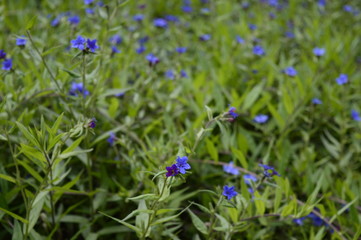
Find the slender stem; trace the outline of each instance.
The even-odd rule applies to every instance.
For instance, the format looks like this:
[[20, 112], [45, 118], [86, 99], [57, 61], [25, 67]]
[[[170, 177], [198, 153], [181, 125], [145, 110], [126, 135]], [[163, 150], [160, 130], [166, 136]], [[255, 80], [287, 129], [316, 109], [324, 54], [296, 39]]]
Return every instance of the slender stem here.
[[[44, 150], [44, 153], [43, 153], [47, 161], [48, 165], [48, 169], [50, 177], [50, 180], [49, 183], [51, 189], [53, 186], [53, 176], [52, 163], [47, 153]], [[54, 192], [52, 191], [50, 191], [50, 199], [51, 209], [52, 223], [52, 227], [55, 227], [55, 209], [53, 200], [53, 196]]]
[[84, 93], [84, 92], [86, 88], [86, 53], [83, 52], [82, 57], [83, 55], [82, 60], [82, 75], [83, 91], [82, 102], [84, 114], [85, 116], [86, 111], [86, 107], [85, 103], [86, 99]]
[[221, 202], [222, 202], [223, 197], [221, 194], [220, 197], [214, 209], [213, 209], [210, 221], [210, 225], [208, 233], [208, 238], [206, 239], [212, 239], [212, 237], [215, 221], [216, 223], [216, 215], [215, 215]]
[[155, 208], [162, 196], [164, 192], [165, 188], [167, 184], [168, 177], [166, 177], [164, 181], [164, 183], [159, 196], [152, 204], [150, 210], [152, 210], [152, 214], [148, 215], [148, 222], [144, 232], [143, 233], [141, 239], [144, 240], [146, 237], [146, 235], [153, 219], [155, 217], [157, 210], [156, 212]]
[[33, 40], [29, 30], [26, 31], [26, 32], [28, 36], [30, 41], [36, 52], [37, 52], [41, 59], [51, 78], [56, 85], [58, 89], [59, 92], [62, 92], [60, 86], [52, 72], [46, 62], [44, 58], [37, 47], [36, 46]]

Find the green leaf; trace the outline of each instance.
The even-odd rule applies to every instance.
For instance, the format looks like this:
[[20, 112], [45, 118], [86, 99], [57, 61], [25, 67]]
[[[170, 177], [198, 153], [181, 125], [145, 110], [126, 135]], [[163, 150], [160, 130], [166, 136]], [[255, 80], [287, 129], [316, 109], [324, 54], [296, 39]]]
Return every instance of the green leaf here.
[[0, 173], [0, 178], [1, 178], [7, 181], [14, 183], [16, 183], [16, 181], [13, 177], [3, 174]]
[[139, 228], [121, 220], [108, 215], [102, 212], [98, 211], [99, 213], [120, 223], [131, 229], [136, 232], [140, 235], [142, 232], [143, 231]]
[[208, 152], [213, 160], [216, 162], [218, 162], [218, 152], [212, 141], [208, 139], [204, 140], [206, 141], [206, 144]]
[[147, 199], [145, 200], [152, 199], [156, 199], [157, 197], [157, 195], [155, 194], [142, 194], [144, 195], [135, 196], [137, 197], [127, 198], [128, 200], [132, 200], [132, 201], [136, 200]]
[[256, 85], [247, 95], [244, 101], [243, 106], [243, 110], [246, 110], [253, 105], [253, 104], [257, 99], [261, 93], [263, 89], [263, 83]]
[[43, 183], [43, 178], [33, 169], [27, 164], [23, 161], [18, 161], [18, 163], [24, 167], [28, 173], [29, 173], [37, 180], [41, 183], [42, 181]]
[[239, 162], [243, 168], [248, 169], [248, 164], [245, 157], [244, 156], [242, 152], [242, 151], [239, 150], [232, 147], [231, 149], [233, 154], [234, 154], [237, 160], [239, 160]]
[[77, 155], [93, 151], [93, 148], [89, 149], [83, 150], [74, 151], [66, 153], [64, 153], [60, 154], [58, 158], [62, 159], [66, 159], [73, 156], [77, 156]]
[[194, 226], [195, 226], [198, 231], [206, 235], [208, 234], [207, 228], [204, 222], [196, 215], [190, 210], [189, 209], [187, 210], [191, 217], [192, 222]]
[[23, 239], [23, 235], [22, 232], [21, 227], [18, 221], [14, 220], [14, 224], [13, 231], [12, 240], [16, 240]]
[[29, 217], [29, 222], [28, 231], [31, 231], [37, 222], [38, 220], [42, 209], [45, 201], [45, 198], [49, 192], [43, 191], [38, 194], [33, 202], [30, 212]]
[[16, 214], [9, 211], [0, 207], [0, 211], [2, 211], [7, 214], [14, 218], [15, 219], [16, 219], [26, 224], [29, 222], [25, 219], [21, 217]]
[[345, 211], [353, 204], [358, 200], [358, 197], [357, 197], [349, 203], [347, 204], [337, 212], [338, 213], [334, 215], [329, 221], [329, 223], [332, 223], [336, 218], [336, 217], [340, 215]]
[[30, 132], [25, 126], [18, 122], [16, 122], [16, 126], [17, 125], [19, 129], [28, 141], [30, 141], [33, 145], [38, 147], [41, 148], [41, 147], [38, 141], [37, 140]]
[[254, 201], [256, 206], [257, 212], [259, 215], [263, 215], [265, 211], [265, 204], [258, 191], [257, 190], [254, 194]]
[[30, 30], [34, 25], [37, 20], [37, 15], [33, 16], [27, 23], [26, 26], [26, 30]]

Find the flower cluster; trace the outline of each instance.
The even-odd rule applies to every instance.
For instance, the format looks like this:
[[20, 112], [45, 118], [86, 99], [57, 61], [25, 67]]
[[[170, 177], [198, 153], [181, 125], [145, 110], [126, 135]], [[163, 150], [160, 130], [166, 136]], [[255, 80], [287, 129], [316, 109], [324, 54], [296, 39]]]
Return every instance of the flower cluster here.
[[88, 39], [87, 40], [81, 36], [78, 36], [78, 37], [70, 42], [72, 48], [76, 48], [83, 51], [88, 52], [95, 52], [95, 50], [99, 48], [97, 45], [97, 41], [95, 38], [94, 40]]
[[166, 172], [166, 177], [175, 176], [179, 174], [179, 173], [184, 174], [187, 172], [185, 171], [191, 169], [191, 166], [187, 163], [188, 159], [188, 157], [187, 156], [181, 157], [178, 156], [176, 160], [176, 164], [171, 165], [173, 166], [167, 167], [166, 166], [167, 174]]
[[236, 176], [240, 174], [238, 169], [235, 166], [232, 161], [230, 162], [228, 163], [230, 164], [224, 165], [223, 164], [223, 168], [224, 172], [234, 175], [236, 175]]
[[263, 171], [264, 176], [269, 178], [275, 175], [277, 176], [281, 176], [280, 175], [273, 167], [267, 165], [261, 164], [258, 165], [261, 167], [263, 167], [264, 171], [264, 173]]
[[2, 70], [9, 71], [12, 69], [12, 60], [11, 58], [7, 59], [6, 60], [6, 55], [7, 55], [5, 51], [4, 50], [0, 50], [0, 60], [4, 59], [3, 63]]
[[235, 187], [233, 186], [229, 186], [225, 185], [223, 188], [223, 191], [222, 195], [226, 197], [227, 197], [228, 201], [229, 200], [234, 197], [238, 194], [235, 190]]

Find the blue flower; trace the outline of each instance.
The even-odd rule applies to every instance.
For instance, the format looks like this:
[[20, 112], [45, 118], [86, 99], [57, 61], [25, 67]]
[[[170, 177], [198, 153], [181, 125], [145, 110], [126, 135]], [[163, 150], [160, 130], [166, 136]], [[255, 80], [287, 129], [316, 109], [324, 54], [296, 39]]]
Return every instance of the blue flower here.
[[201, 8], [200, 11], [202, 14], [209, 14], [210, 13], [210, 9], [208, 8]]
[[69, 23], [75, 25], [77, 25], [80, 21], [80, 17], [76, 15], [72, 16], [71, 15], [68, 19]]
[[336, 78], [336, 81], [338, 85], [342, 85], [347, 83], [348, 82], [348, 78], [347, 74], [340, 74], [338, 78]]
[[276, 16], [273, 12], [269, 12], [269, 17], [270, 19], [274, 19]]
[[351, 113], [351, 117], [356, 121], [361, 121], [361, 117], [357, 111], [356, 110], [352, 110]]
[[185, 70], [181, 70], [180, 72], [180, 76], [183, 78], [188, 78], [188, 75]]
[[21, 37], [16, 39], [16, 45], [19, 46], [25, 46], [27, 41], [28, 40], [24, 37], [26, 36], [21, 36]]
[[79, 93], [83, 94], [84, 97], [89, 95], [89, 91], [87, 90], [83, 87], [83, 83], [81, 82], [79, 83], [73, 82], [69, 91], [69, 94], [72, 96], [78, 96], [78, 92]]
[[6, 55], [6, 52], [4, 50], [0, 50], [0, 59], [5, 59]]
[[250, 174], [245, 174], [243, 177], [244, 180], [246, 184], [251, 185], [251, 182], [255, 182], [257, 181], [257, 177], [254, 176]]
[[345, 10], [343, 11], [349, 12], [353, 12], [353, 7], [349, 5], [344, 5], [343, 9]]
[[142, 44], [140, 47], [136, 49], [136, 52], [139, 54], [143, 53], [146, 49]]
[[236, 188], [233, 186], [230, 187], [226, 185], [223, 187], [223, 191], [222, 195], [226, 197], [227, 197], [228, 201], [229, 200], [237, 195], [238, 194], [234, 189]]
[[229, 111], [228, 112], [229, 116], [230, 114], [233, 119], [234, 119], [238, 117], [238, 114], [234, 111], [236, 111], [236, 108], [234, 107], [230, 107]]
[[265, 51], [264, 50], [261, 46], [257, 45], [253, 47], [253, 53], [256, 55], [261, 56], [265, 55]]
[[161, 61], [153, 54], [151, 53], [147, 55], [146, 58], [148, 61], [150, 66], [154, 66]]
[[254, 122], [262, 124], [262, 123], [266, 123], [268, 121], [269, 117], [268, 115], [262, 114], [258, 114], [260, 115], [256, 115], [253, 120]]
[[178, 156], [176, 160], [177, 161], [176, 165], [178, 169], [181, 174], [185, 174], [186, 172], [186, 170], [191, 169], [191, 166], [187, 163], [188, 159], [188, 157], [187, 156], [181, 157]]
[[249, 29], [252, 31], [256, 30], [257, 28], [258, 27], [254, 24], [248, 24]]
[[5, 59], [3, 63], [2, 70], [10, 71], [12, 68], [12, 59], [8, 58], [10, 59]]
[[243, 39], [239, 36], [237, 34], [236, 38], [236, 42], [239, 44], [244, 44], [245, 43], [244, 39]]
[[166, 177], [175, 176], [179, 174], [179, 170], [176, 164], [174, 164], [170, 167], [166, 167], [167, 173], [166, 172]]
[[293, 39], [295, 36], [293, 32], [289, 31], [287, 31], [286, 33], [285, 31], [285, 36], [288, 38]]
[[177, 46], [176, 51], [181, 54], [186, 52], [187, 48], [185, 47], [178, 47]]
[[94, 118], [92, 118], [88, 123], [88, 127], [93, 129], [94, 128], [96, 127], [96, 122], [98, 121]]
[[139, 22], [140, 22], [144, 19], [144, 15], [142, 14], [137, 14], [133, 16], [133, 20]]
[[153, 23], [155, 27], [163, 28], [167, 28], [168, 24], [166, 20], [162, 18], [156, 18], [158, 19], [154, 19]]
[[320, 57], [324, 55], [326, 51], [325, 50], [324, 48], [319, 48], [317, 47], [313, 49], [313, 52], [315, 56]]
[[116, 34], [109, 38], [109, 42], [113, 45], [118, 45], [122, 43], [122, 39], [120, 35]]
[[278, 0], [268, 0], [268, 4], [273, 7], [277, 7], [278, 5]]
[[275, 175], [280, 176], [280, 174], [278, 174], [278, 172], [272, 167], [267, 165], [261, 164], [259, 164], [259, 166], [264, 168], [264, 172], [263, 172], [265, 176], [270, 178], [271, 177]]
[[86, 41], [82, 36], [78, 36], [76, 39], [72, 40], [71, 41], [71, 46], [72, 48], [76, 48], [80, 50], [84, 50], [85, 46], [85, 43]]
[[165, 73], [165, 77], [171, 80], [174, 80], [175, 79], [175, 75], [173, 71], [174, 70], [167, 70]]
[[312, 212], [307, 216], [307, 217], [311, 219], [312, 219], [312, 221], [313, 225], [318, 226], [318, 227], [323, 225], [324, 223], [324, 221], [322, 219]]
[[94, 0], [84, 0], [84, 4], [88, 5], [92, 3]]
[[93, 40], [87, 39], [87, 47], [91, 52], [95, 52], [95, 50], [99, 48], [96, 43], [98, 41], [95, 39]]
[[85, 12], [88, 14], [94, 14], [95, 13], [93, 8], [86, 8]]
[[317, 98], [313, 98], [312, 101], [313, 104], [317, 105], [322, 104], [322, 101], [321, 100]]
[[307, 218], [305, 217], [300, 217], [302, 218], [297, 218], [293, 219], [293, 222], [298, 225], [303, 225], [304, 222], [303, 221]]
[[297, 75], [297, 71], [292, 67], [287, 67], [283, 72], [287, 75], [291, 77], [295, 77]]
[[146, 43], [149, 39], [149, 37], [147, 36], [140, 38], [138, 41], [140, 45], [142, 45]]
[[230, 164], [224, 165], [223, 164], [223, 168], [224, 172], [234, 175], [236, 175], [236, 176], [240, 174], [238, 169], [236, 168], [235, 167], [232, 161], [230, 162], [228, 163]]
[[115, 53], [120, 53], [121, 51], [116, 48], [118, 47], [115, 46], [113, 46], [111, 47], [113, 55]]
[[182, 11], [186, 13], [191, 13], [193, 10], [191, 6], [187, 5], [183, 6], [182, 7]]
[[116, 140], [117, 139], [114, 133], [112, 132], [110, 132], [109, 137], [107, 140], [107, 141], [112, 147], [114, 144], [114, 143]]
[[165, 18], [166, 21], [174, 22], [178, 22], [179, 21], [178, 17], [177, 17], [173, 15], [166, 15]]
[[323, 7], [326, 6], [326, 0], [319, 0], [318, 3], [318, 5]]
[[209, 34], [204, 34], [202, 35], [198, 38], [202, 41], [209, 41], [211, 39], [211, 35]]
[[60, 20], [61, 18], [60, 17], [56, 17], [56, 18], [52, 20], [50, 24], [51, 24], [52, 27], [55, 27], [59, 25], [60, 24]]

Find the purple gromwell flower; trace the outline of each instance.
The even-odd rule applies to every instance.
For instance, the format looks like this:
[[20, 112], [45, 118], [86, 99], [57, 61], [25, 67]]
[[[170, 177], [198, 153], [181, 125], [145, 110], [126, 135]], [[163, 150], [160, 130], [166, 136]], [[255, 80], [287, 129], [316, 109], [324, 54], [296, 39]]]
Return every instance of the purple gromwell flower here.
[[175, 79], [175, 75], [173, 71], [174, 70], [167, 70], [164, 75], [165, 75], [165, 77], [171, 80], [174, 80]]
[[170, 167], [166, 167], [167, 173], [166, 172], [166, 177], [175, 176], [179, 174], [179, 170], [176, 164], [174, 164]]
[[96, 122], [97, 122], [95, 118], [93, 118], [89, 121], [88, 126], [88, 127], [93, 129], [94, 128], [96, 127]]
[[176, 160], [177, 161], [176, 165], [178, 169], [181, 174], [185, 174], [187, 169], [188, 170], [192, 168], [191, 167], [188, 163], [187, 164], [188, 158], [187, 156], [181, 157], [178, 156]]
[[79, 24], [80, 20], [80, 17], [76, 15], [68, 17], [68, 20], [70, 24], [75, 25]]
[[120, 35], [116, 34], [109, 38], [109, 42], [113, 45], [118, 45], [122, 43], [122, 39]]
[[267, 165], [261, 164], [259, 164], [259, 166], [264, 168], [264, 176], [269, 178], [275, 175], [280, 176], [280, 174], [272, 167]]
[[265, 55], [265, 51], [264, 50], [261, 46], [257, 45], [253, 47], [253, 53], [258, 56], [261, 56]]
[[229, 200], [237, 195], [238, 193], [234, 190], [235, 188], [234, 186], [230, 186], [230, 187], [226, 185], [223, 187], [223, 191], [222, 195], [226, 197], [227, 197], [228, 201]]
[[2, 70], [10, 71], [12, 68], [12, 60], [10, 57], [9, 59], [5, 59], [3, 63]]
[[114, 144], [114, 143], [116, 140], [117, 139], [114, 133], [112, 132], [110, 132], [109, 137], [107, 140], [107, 141], [112, 147]]
[[284, 69], [283, 72], [287, 75], [291, 77], [295, 77], [297, 75], [297, 71], [292, 67], [288, 67]]
[[251, 185], [251, 182], [255, 182], [257, 181], [257, 177], [254, 176], [250, 174], [245, 174], [243, 177], [244, 180], [247, 185]]
[[160, 62], [159, 58], [158, 58], [153, 54], [151, 53], [147, 55], [146, 58], [148, 60], [149, 64], [149, 66], [152, 66], [150, 67], [154, 66]]
[[27, 38], [26, 40], [25, 36], [22, 36], [16, 39], [16, 45], [19, 46], [25, 46], [27, 42]]
[[230, 108], [228, 112], [229, 115], [234, 119], [238, 117], [238, 114], [234, 111], [236, 111], [236, 108], [234, 107], [230, 107]]
[[315, 56], [320, 57], [324, 55], [326, 51], [325, 50], [324, 48], [319, 48], [317, 47], [313, 49], [313, 52]]
[[4, 50], [0, 50], [0, 59], [5, 59], [6, 57], [6, 52]]
[[232, 175], [236, 175], [236, 176], [240, 174], [238, 169], [235, 166], [232, 161], [230, 162], [228, 163], [230, 164], [224, 165], [223, 164], [223, 168], [224, 172], [228, 173]]
[[72, 48], [76, 48], [80, 50], [84, 50], [86, 41], [82, 36], [79, 36], [75, 39], [70, 41], [71, 45]]
[[336, 78], [336, 81], [338, 85], [342, 85], [347, 83], [348, 82], [348, 78], [347, 74], [340, 74], [338, 78]]
[[237, 35], [236, 38], [236, 42], [239, 44], [244, 44], [245, 43], [244, 39]]
[[91, 52], [95, 52], [95, 50], [99, 48], [96, 43], [97, 43], [97, 40], [95, 39], [93, 40], [87, 39], [87, 47]]
[[71, 88], [69, 92], [69, 95], [74, 96], [78, 96], [79, 93], [84, 95], [83, 96], [85, 97], [89, 95], [89, 91], [87, 90], [83, 87], [83, 83], [81, 82], [79, 83], [73, 82], [71, 86]]
[[161, 18], [156, 18], [158, 19], [154, 19], [153, 23], [155, 27], [162, 28], [166, 28], [168, 27], [168, 23], [165, 19]]
[[204, 34], [202, 35], [198, 38], [202, 41], [209, 41], [211, 39], [211, 35], [209, 34]]
[[179, 53], [181, 54], [186, 52], [187, 48], [185, 47], [177, 47], [175, 50]]
[[353, 120], [357, 121], [361, 121], [361, 117], [359, 113], [358, 111], [357, 113], [357, 111], [353, 109], [351, 112], [351, 116], [353, 119]]
[[253, 120], [254, 122], [262, 124], [262, 123], [266, 123], [268, 121], [269, 117], [268, 115], [262, 114], [258, 114], [260, 115], [256, 115]]
[[312, 101], [313, 104], [317, 105], [322, 104], [322, 101], [321, 100], [317, 98], [313, 98]]

